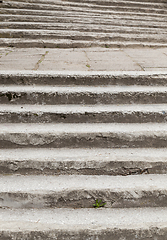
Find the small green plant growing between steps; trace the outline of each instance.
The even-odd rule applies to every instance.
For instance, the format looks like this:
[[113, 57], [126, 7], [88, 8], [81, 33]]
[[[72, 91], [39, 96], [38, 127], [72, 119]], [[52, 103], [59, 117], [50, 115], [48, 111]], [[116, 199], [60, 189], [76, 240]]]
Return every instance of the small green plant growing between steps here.
[[102, 200], [99, 200], [97, 199], [95, 204], [93, 204], [94, 208], [104, 207], [106, 203], [102, 203]]

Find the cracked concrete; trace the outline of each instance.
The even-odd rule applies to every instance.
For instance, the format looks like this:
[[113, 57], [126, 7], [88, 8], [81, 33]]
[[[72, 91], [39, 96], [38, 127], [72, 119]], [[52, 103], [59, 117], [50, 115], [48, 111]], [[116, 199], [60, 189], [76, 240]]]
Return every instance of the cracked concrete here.
[[15, 48], [1, 48], [0, 67], [1, 70], [41, 70], [46, 71], [50, 70], [59, 71], [78, 71], [140, 71], [167, 71], [167, 48], [113, 48], [93, 48], [71, 49], [54, 49], [44, 48], [46, 49], [38, 48], [19, 49]]

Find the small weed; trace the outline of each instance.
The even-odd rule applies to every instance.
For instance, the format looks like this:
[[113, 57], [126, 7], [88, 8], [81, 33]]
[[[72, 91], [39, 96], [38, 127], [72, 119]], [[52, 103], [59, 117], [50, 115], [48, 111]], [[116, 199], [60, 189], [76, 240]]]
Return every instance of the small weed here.
[[90, 68], [90, 66], [91, 65], [87, 64], [86, 67]]
[[106, 203], [102, 203], [102, 200], [99, 200], [97, 199], [95, 204], [93, 204], [94, 208], [104, 207]]

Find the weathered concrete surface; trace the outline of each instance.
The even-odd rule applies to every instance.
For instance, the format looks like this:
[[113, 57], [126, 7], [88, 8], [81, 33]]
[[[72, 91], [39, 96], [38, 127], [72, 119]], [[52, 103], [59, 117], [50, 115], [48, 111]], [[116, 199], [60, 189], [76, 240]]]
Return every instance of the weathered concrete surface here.
[[38, 210], [30, 210], [20, 209], [18, 210], [2, 209], [0, 213], [1, 218], [0, 227], [0, 238], [9, 240], [14, 239], [20, 240], [24, 239], [31, 240], [38, 239], [63, 240], [61, 239], [70, 240], [81, 240], [85, 239], [92, 240], [97, 239], [102, 240], [106, 240], [110, 239], [119, 240], [123, 239], [128, 240], [132, 240], [136, 239], [145, 240], [153, 239], [158, 240], [166, 240], [166, 218], [167, 212], [166, 208], [149, 208], [137, 209], [133, 208], [133, 209], [79, 209], [72, 210], [66, 209]]
[[57, 207], [86, 208], [93, 208], [96, 199], [102, 199], [102, 201], [106, 203], [105, 207], [111, 208], [141, 207], [167, 207], [167, 188], [166, 184], [167, 178], [166, 174], [157, 175], [146, 174], [148, 175], [130, 176], [80, 176], [76, 175], [52, 176], [0, 176], [0, 207], [11, 208], [53, 208]]
[[110, 147], [117, 148], [123, 147], [124, 148], [128, 147], [135, 148], [139, 147], [144, 148], [165, 148], [167, 145], [167, 128], [166, 124], [162, 123], [145, 123], [141, 124], [133, 123], [135, 124], [107, 123], [95, 123], [65, 124], [61, 123], [57, 124], [28, 124], [24, 123], [16, 124], [12, 124], [1, 124], [0, 126], [1, 130], [0, 135], [0, 148], [26, 148], [37, 147], [48, 148], [52, 147], [57, 148], [65, 147], [80, 148], [84, 147], [89, 148], [91, 147], [112, 148]]
[[[47, 47], [54, 48], [58, 47], [62, 48], [91, 47], [99, 46], [108, 47], [137, 47], [141, 46], [152, 47], [160, 47], [167, 46], [166, 16], [167, 12], [166, 7], [167, 6], [166, 2], [161, 2], [155, 3], [155, 1], [146, 2], [140, 1], [136, 2], [132, 1], [113, 1], [109, 2], [99, 1], [87, 1], [83, 2], [69, 1], [51, 1], [47, 2], [41, 1], [10, 1], [4, 0], [0, 5], [0, 22], [7, 22], [0, 28], [0, 46], [17, 47], [38, 47], [42, 48]], [[51, 23], [55, 25], [55, 27], [49, 25], [49, 30], [45, 25]], [[33, 21], [37, 25], [31, 24]], [[22, 21], [21, 25], [17, 24]], [[15, 26], [12, 25], [16, 22]]]
[[39, 104], [43, 105], [47, 104], [51, 105], [66, 104], [121, 104], [123, 99], [124, 104], [158, 104], [167, 103], [166, 93], [167, 91], [166, 86], [109, 86], [104, 86], [25, 86], [0, 86], [0, 103], [3, 104], [11, 103], [14, 104]]
[[65, 86], [63, 85], [69, 86], [73, 85], [75, 86], [79, 85], [84, 86], [93, 86], [100, 85], [98, 86], [114, 85], [123, 86], [127, 85], [129, 86], [134, 85], [141, 86], [139, 85], [146, 86], [167, 86], [167, 71], [158, 71], [152, 72], [146, 71], [148, 72], [140, 71], [102, 71], [104, 72], [98, 71], [89, 72], [83, 71], [38, 71], [16, 70], [10, 71], [12, 70], [6, 71], [1, 71], [0, 76], [0, 85], [2, 88], [2, 84], [7, 90], [8, 85], [30, 85], [35, 87], [36, 85], [47, 86], [54, 86], [58, 85]]
[[87, 48], [57, 49], [47, 48], [44, 49], [40, 48], [32, 48], [31, 43], [28, 49], [24, 48], [0, 48], [0, 54], [2, 51], [2, 55], [0, 55], [0, 69], [9, 71], [14, 70], [22, 70], [59, 71], [83, 71], [87, 72], [98, 71], [163, 71], [167, 71], [167, 47], [159, 48], [141, 48], [120, 48], [116, 46], [113, 48], [102, 48], [97, 47]]
[[99, 105], [101, 104], [93, 105], [76, 105], [78, 104], [70, 105], [72, 104], [64, 105], [29, 105], [25, 104], [17, 105], [12, 104], [14, 100], [11, 99], [10, 104], [0, 104], [0, 123], [87, 123], [117, 123], [133, 123], [162, 122], [167, 122], [167, 104], [135, 104], [105, 105]]
[[167, 150], [162, 148], [160, 149], [137, 149], [133, 148], [129, 149], [102, 149], [98, 148], [86, 149], [72, 149], [64, 148], [58, 149], [54, 148], [46, 149], [29, 149], [0, 149], [0, 174], [9, 174], [36, 175], [40, 174], [51, 175], [66, 175], [70, 174], [81, 175], [126, 175], [155, 174], [167, 174]]

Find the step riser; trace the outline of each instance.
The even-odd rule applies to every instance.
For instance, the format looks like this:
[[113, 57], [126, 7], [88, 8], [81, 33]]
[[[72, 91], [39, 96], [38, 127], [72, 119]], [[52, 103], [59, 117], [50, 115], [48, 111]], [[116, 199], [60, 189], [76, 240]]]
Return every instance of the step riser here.
[[[109, 1], [103, 1], [95, 0], [97, 1], [91, 0], [86, 0], [82, 1], [78, 0], [67, 0], [69, 1], [65, 0], [67, 1], [63, 1], [63, 4], [74, 4], [74, 5], [78, 4], [82, 4], [81, 6], [86, 3], [98, 4], [102, 5], [104, 4], [108, 5], [109, 4], [113, 4]], [[153, 0], [138, 0], [138, 2], [136, 2], [132, 0], [133, 1], [128, 1], [127, 5], [125, 6], [132, 4], [144, 4], [144, 5], [148, 4], [150, 6], [151, 6], [150, 4], [154, 4], [158, 6], [157, 3], [157, 1]], [[43, 0], [26, 0], [28, 1], [24, 0], [17, 0], [17, 2], [35, 3], [41, 3], [45, 4], [47, 3]], [[46, 2], [50, 4], [55, 4], [55, 1], [54, 0], [50, 0]], [[115, 1], [114, 4], [118, 3], [121, 4], [125, 4], [124, 1]], [[160, 0], [158, 1], [159, 5], [161, 3], [166, 3], [166, 1], [164, 0]], [[59, 4], [62, 2], [58, 1], [57, 0], [57, 4]], [[11, 0], [11, 2], [15, 2], [15, 0]]]
[[141, 33], [137, 36], [132, 33], [133, 34], [122, 33], [120, 34], [116, 33], [110, 34], [109, 32], [107, 36], [105, 36], [105, 33], [96, 33], [92, 32], [92, 33], [87, 32], [87, 36], [86, 37], [85, 33], [80, 32], [76, 33], [69, 33], [71, 32], [65, 33], [67, 32], [61, 33], [45, 33], [39, 32], [35, 33], [27, 32], [27, 33], [22, 31], [21, 33], [20, 30], [17, 34], [17, 32], [10, 31], [8, 32], [0, 30], [0, 38], [23, 38], [28, 40], [35, 39], [43, 39], [47, 40], [52, 39], [54, 40], [59, 39], [65, 39], [87, 41], [92, 41], [96, 38], [97, 41], [123, 41], [125, 42], [132, 41], [146, 42], [150, 41], [152, 42], [167, 43], [167, 42], [166, 38], [167, 34], [161, 34], [157, 35], [153, 34], [145, 35], [147, 34], [141, 34]]
[[147, 136], [141, 133], [139, 136], [132, 135], [127, 133], [122, 134], [112, 133], [98, 133], [94, 133], [80, 134], [75, 133], [73, 134], [64, 133], [64, 135], [57, 135], [49, 133], [44, 134], [34, 133], [30, 134], [22, 133], [16, 133], [0, 134], [0, 149], [7, 148], [31, 148], [35, 147], [44, 148], [61, 148], [65, 147], [76, 148], [88, 148], [92, 147], [103, 148], [128, 148], [126, 147], [133, 148], [166, 148], [167, 144], [167, 134], [154, 135], [153, 133], [148, 134]]
[[[90, 12], [88, 11], [79, 11], [81, 12], [68, 11], [68, 17], [68, 18], [66, 16], [65, 11], [59, 10], [60, 11], [49, 10], [51, 11], [43, 10], [21, 9], [11, 8], [0, 8], [0, 13], [6, 15], [4, 16], [12, 15], [10, 16], [15, 15], [15, 16], [20, 15], [20, 17], [24, 19], [24, 15], [28, 15], [30, 16], [34, 15], [34, 18], [42, 16], [55, 16], [55, 12], [57, 17], [65, 16], [64, 17], [68, 19], [69, 19], [69, 17], [80, 17], [80, 19], [84, 16], [89, 16]], [[128, 11], [124, 12], [117, 12], [110, 10], [111, 15], [113, 16], [108, 16], [107, 20], [111, 19], [112, 21], [114, 15], [114, 19], [123, 20], [130, 20], [137, 21], [141, 20], [143, 22], [147, 22], [151, 21], [156, 22], [155, 20], [157, 20], [157, 22], [162, 22], [162, 23], [166, 22], [166, 15], [164, 14], [158, 14], [154, 13], [150, 14], [142, 13], [128, 13]], [[105, 20], [105, 16], [109, 13], [108, 9], [106, 10], [100, 13], [99, 19]], [[91, 14], [92, 18], [97, 17], [98, 14], [99, 16], [99, 11], [95, 10], [97, 11], [91, 11]], [[95, 5], [94, 9], [98, 8]], [[46, 22], [46, 21], [47, 20], [43, 21]], [[4, 24], [6, 23], [1, 23]], [[125, 27], [127, 26], [122, 26]]]
[[77, 113], [52, 113], [46, 112], [48, 113], [38, 112], [31, 112], [15, 113], [7, 112], [5, 113], [0, 111], [0, 123], [87, 123], [139, 123], [158, 122], [160, 123], [167, 122], [167, 112], [164, 112], [160, 111], [159, 113], [155, 112], [143, 112], [141, 111], [131, 112], [125, 113], [127, 112], [118, 112], [120, 111], [111, 112], [97, 113], [93, 112]]
[[138, 193], [135, 189], [135, 195], [133, 191], [113, 192], [109, 189], [101, 190], [102, 191], [96, 190], [74, 190], [72, 191], [67, 191], [51, 193], [47, 193], [43, 192], [42, 194], [36, 193], [35, 194], [31, 193], [11, 192], [5, 193], [1, 192], [0, 195], [1, 200], [0, 207], [3, 208], [56, 208], [93, 208], [93, 203], [94, 205], [96, 199], [103, 199], [103, 202], [107, 202], [106, 203], [105, 207], [112, 208], [147, 207], [167, 207], [167, 192], [159, 190], [160, 191], [152, 190], [153, 191], [140, 190]]
[[47, 239], [52, 240], [56, 240], [54, 239], [60, 240], [64, 239], [65, 240], [84, 240], [82, 239], [93, 240], [97, 239], [100, 240], [108, 240], [110, 239], [119, 240], [123, 237], [121, 236], [128, 237], [124, 239], [133, 240], [137, 237], [137, 239], [144, 240], [151, 238], [149, 237], [151, 236], [157, 240], [166, 240], [167, 232], [166, 228], [159, 228], [155, 227], [157, 228], [145, 229], [143, 228], [136, 231], [136, 229], [117, 229], [117, 228], [97, 230], [83, 229], [85, 230], [75, 230], [77, 231], [64, 229], [62, 230], [45, 230], [47, 231], [39, 230], [31, 230], [33, 231], [26, 230], [26, 233], [24, 230], [14, 231], [0, 231], [0, 238], [3, 239], [8, 240], [15, 239], [19, 240], [28, 239], [32, 240], [36, 239], [45, 240]]
[[153, 26], [158, 29], [162, 29], [162, 30], [166, 28], [166, 21], [162, 19], [162, 21], [147, 21], [137, 20], [121, 19], [123, 20], [118, 19], [117, 21], [114, 20], [109, 18], [108, 20], [99, 17], [95, 17], [90, 20], [90, 19], [85, 20], [84, 18], [88, 16], [83, 16], [83, 20], [79, 17], [71, 17], [59, 16], [61, 17], [55, 16], [44, 16], [24, 15], [3, 15], [3, 13], [0, 17], [0, 21], [5, 22], [5, 21], [14, 22], [20, 22], [18, 21], [25, 22], [33, 22], [33, 21], [37, 23], [39, 22], [50, 23], [60, 23], [58, 22], [65, 23], [69, 23], [69, 22], [74, 24], [96, 24], [97, 26], [102, 25], [106, 25], [106, 27], [112, 26], [115, 27], [119, 27], [119, 28], [123, 25], [127, 26], [128, 27], [141, 27], [152, 28]]
[[[107, 4], [106, 6], [102, 5], [101, 6], [95, 5], [96, 8], [102, 10], [100, 11], [106, 10], [123, 11], [135, 12], [139, 12], [154, 13], [165, 14], [167, 11], [163, 9], [163, 5], [160, 5], [159, 8], [156, 6], [152, 6], [150, 9], [150, 6], [145, 7], [144, 5], [142, 6], [141, 4], [134, 6], [133, 5], [129, 6], [125, 3], [124, 2], [125, 6]], [[1, 8], [7, 8], [5, 7], [12, 8], [18, 8], [38, 10], [62, 10], [62, 8], [53, 4], [36, 4], [30, 3], [32, 4], [20, 3], [19, 4], [16, 2], [10, 2], [10, 6], [8, 3], [3, 3], [1, 4]], [[82, 4], [79, 9], [79, 7], [73, 7], [74, 12], [75, 11], [82, 9]], [[72, 8], [67, 6], [63, 9], [67, 10], [71, 10]], [[92, 8], [95, 6], [91, 5], [88, 7]], [[107, 6], [107, 10], [106, 8]]]
[[123, 104], [121, 103], [127, 104], [131, 104], [135, 103], [142, 104], [154, 104], [167, 103], [166, 92], [151, 92], [150, 90], [150, 93], [144, 92], [132, 92], [128, 91], [115, 93], [109, 93], [105, 92], [99, 93], [90, 92], [82, 91], [84, 92], [69, 93], [68, 91], [63, 93], [63, 92], [56, 91], [58, 92], [51, 92], [47, 93], [39, 92], [28, 92], [30, 93], [24, 92], [0, 92], [0, 104], [10, 104], [8, 103], [17, 104], [47, 104], [51, 105], [66, 104]]
[[96, 41], [80, 41], [64, 39], [50, 40], [43, 39], [43, 41], [36, 39], [37, 40], [33, 39], [30, 40], [26, 39], [12, 38], [1, 38], [0, 41], [0, 47], [4, 47], [27, 48], [35, 48], [33, 47], [40, 48], [64, 48], [62, 49], [69, 48], [79, 48], [98, 47], [117, 48], [124, 47], [122, 48], [132, 47], [136, 48], [141, 47], [159, 47], [159, 48], [163, 47], [167, 47], [167, 43], [145, 42], [136, 41], [132, 42], [116, 42], [118, 41], [112, 42], [108, 41], [104, 42]]
[[0, 160], [0, 174], [10, 174], [33, 175], [70, 175], [74, 174], [75, 175], [108, 175], [115, 176], [119, 175], [124, 176], [133, 175], [148, 174], [167, 174], [167, 165], [166, 161], [159, 162], [131, 161], [106, 161], [108, 162], [102, 161], [76, 161], [78, 162], [72, 161], [35, 161], [31, 160], [27, 161], [20, 161], [16, 160], [10, 161], [6, 161]]
[[[99, 209], [101, 210], [93, 209], [61, 209], [39, 210], [25, 210], [20, 209], [16, 211], [11, 209], [1, 210], [2, 227], [0, 234], [1, 239], [15, 239], [20, 240], [27, 239], [32, 240], [36, 239], [47, 240], [45, 239], [54, 240], [81, 240], [85, 239], [90, 240], [107, 240], [111, 239], [118, 240], [122, 239], [131, 240], [137, 239], [144, 240], [148, 239], [165, 240], [167, 235], [165, 218], [166, 214], [166, 208], [156, 208], [144, 208], [142, 209]], [[17, 221], [18, 228], [17, 230], [15, 221]], [[68, 226], [68, 228], [64, 227]]]
[[119, 27], [117, 27], [111, 26], [111, 28], [104, 25], [100, 26], [95, 25], [91, 24], [94, 26], [89, 26], [85, 27], [84, 24], [77, 24], [76, 26], [73, 24], [66, 24], [65, 26], [60, 24], [45, 24], [47, 23], [42, 24], [26, 23], [18, 24], [17, 22], [13, 24], [14, 23], [7, 22], [9, 23], [2, 23], [0, 27], [2, 28], [0, 29], [7, 29], [5, 28], [12, 29], [26, 29], [39, 30], [45, 28], [45, 30], [60, 30], [67, 31], [71, 30], [83, 32], [87, 32], [91, 34], [91, 32], [104, 33], [113, 33], [132, 34], [145, 34], [146, 30], [147, 32], [147, 34], [164, 34], [167, 32], [166, 28], [157, 29], [149, 27], [150, 28], [141, 28], [137, 29], [137, 28], [128, 27], [123, 29]]
[[[23, 7], [28, 6], [29, 8], [31, 4], [32, 6], [32, 8], [40, 8], [45, 6], [48, 7], [51, 5], [54, 7], [59, 7], [63, 6], [68, 8], [71, 7], [75, 7], [77, 11], [77, 8], [86, 7], [92, 7], [94, 4], [96, 8], [97, 7], [99, 7], [101, 9], [106, 9], [106, 5], [108, 7], [120, 7], [133, 8], [131, 7], [138, 8], [138, 7], [143, 8], [156, 9], [163, 9], [163, 4], [154, 4], [154, 2], [152, 2], [152, 4], [144, 2], [139, 2], [129, 1], [128, 3], [123, 1], [117, 1], [113, 2], [107, 1], [86, 1], [79, 4], [78, 3], [80, 2], [75, 1], [71, 1], [71, 4], [70, 1], [66, 2], [64, 1], [62, 5], [58, 2], [51, 1], [47, 2], [41, 1], [27, 1], [29, 2], [21, 1], [17, 2], [15, 1], [11, 1], [11, 6]], [[82, 3], [86, 3], [87, 2], [86, 6]], [[3, 3], [2, 6], [4, 5]]]
[[138, 73], [138, 74], [126, 72], [121, 73], [121, 72], [113, 74], [114, 73], [105, 74], [102, 72], [90, 73], [86, 72], [78, 73], [70, 73], [65, 74], [55, 73], [51, 74], [50, 72], [42, 73], [38, 71], [38, 74], [34, 73], [27, 73], [26, 71], [22, 73], [13, 73], [15, 72], [7, 73], [1, 71], [0, 78], [0, 85], [35, 85], [72, 85], [76, 86], [81, 85], [87, 85], [91, 86], [102, 85], [143, 85], [147, 86], [151, 85], [160, 86], [167, 86], [167, 73], [165, 72], [149, 74], [150, 73]]

